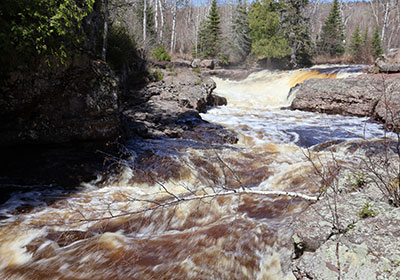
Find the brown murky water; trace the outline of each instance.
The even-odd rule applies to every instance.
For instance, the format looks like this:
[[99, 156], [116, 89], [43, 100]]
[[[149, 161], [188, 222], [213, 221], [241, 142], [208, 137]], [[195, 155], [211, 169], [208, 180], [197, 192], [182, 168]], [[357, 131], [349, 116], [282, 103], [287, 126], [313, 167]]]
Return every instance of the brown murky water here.
[[[286, 97], [291, 86], [310, 78], [346, 76], [335, 71], [323, 71], [314, 69], [289, 72], [258, 72], [240, 82], [216, 79], [217, 93], [226, 97], [230, 105], [212, 109], [202, 115], [204, 119], [224, 125], [240, 133], [240, 142], [235, 145], [213, 145], [183, 139], [134, 140], [127, 143], [127, 148], [132, 154], [131, 158], [120, 162], [121, 172], [101, 187], [94, 182], [83, 184], [80, 192], [66, 195], [61, 191], [15, 193], [0, 211], [0, 279], [286, 279], [290, 279], [290, 224], [308, 203], [298, 198], [243, 194], [221, 195], [225, 192], [246, 189], [261, 191], [282, 190], [312, 195], [316, 190], [313, 168], [304, 156], [304, 148], [333, 139], [351, 139], [363, 137], [379, 137], [382, 133], [377, 125], [369, 124], [369, 135], [359, 135], [359, 127], [366, 121], [362, 119], [278, 110], [291, 102]], [[193, 198], [211, 194], [207, 199]]]

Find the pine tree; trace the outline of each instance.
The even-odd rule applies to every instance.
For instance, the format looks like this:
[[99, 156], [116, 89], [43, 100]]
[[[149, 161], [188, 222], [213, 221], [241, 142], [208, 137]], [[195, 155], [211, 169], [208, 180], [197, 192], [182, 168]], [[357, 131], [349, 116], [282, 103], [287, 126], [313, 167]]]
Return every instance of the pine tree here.
[[198, 48], [202, 57], [214, 58], [221, 54], [219, 49], [221, 41], [220, 36], [221, 36], [220, 23], [220, 18], [218, 12], [216, 0], [213, 0], [212, 2], [207, 20], [202, 26], [199, 31], [198, 36]]
[[252, 6], [249, 15], [249, 20], [250, 34], [252, 41], [252, 53], [258, 57], [277, 58], [282, 58], [290, 53], [286, 40], [280, 27], [280, 21], [276, 2], [269, 0], [263, 0], [262, 3], [256, 1]]
[[372, 55], [375, 60], [381, 55], [384, 53], [382, 46], [382, 41], [379, 32], [379, 27], [377, 26], [373, 34], [373, 36], [371, 40], [371, 49]]
[[322, 28], [322, 31], [320, 35], [320, 39], [317, 45], [320, 53], [322, 54], [326, 54], [330, 56], [334, 56], [343, 54], [345, 50], [344, 45], [344, 34], [341, 15], [340, 12], [338, 0], [334, 0], [330, 13]]
[[310, 36], [310, 31], [308, 23], [309, 19], [304, 16], [304, 11], [309, 1], [307, 0], [280, 0], [281, 6], [281, 26], [284, 31], [284, 35], [288, 43], [290, 50], [290, 63], [292, 67], [307, 66], [311, 64], [312, 42]]
[[363, 50], [364, 46], [363, 43], [363, 39], [361, 38], [360, 29], [358, 25], [356, 28], [356, 29], [353, 34], [350, 42], [349, 51], [353, 58], [353, 61], [358, 63], [362, 62]]
[[251, 39], [249, 34], [250, 30], [248, 22], [248, 15], [246, 9], [246, 5], [242, 4], [241, 0], [239, 2], [236, 8], [231, 26], [231, 32], [230, 37], [231, 47], [234, 55], [240, 59], [243, 60], [247, 57], [251, 50]]

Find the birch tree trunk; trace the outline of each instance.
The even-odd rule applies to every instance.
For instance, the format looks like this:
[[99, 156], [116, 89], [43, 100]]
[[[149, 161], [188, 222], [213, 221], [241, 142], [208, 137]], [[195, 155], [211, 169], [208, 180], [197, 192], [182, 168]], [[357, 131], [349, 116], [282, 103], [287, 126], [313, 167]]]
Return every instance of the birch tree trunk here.
[[147, 8], [147, 0], [144, 0], [143, 11], [143, 39], [144, 43], [146, 40], [146, 36], [147, 30], [146, 32], [147, 18], [147, 12], [146, 14]]
[[176, 32], [176, 22], [177, 4], [177, 0], [174, 0], [174, 3], [172, 13], [172, 24], [171, 41], [170, 52], [173, 53], [174, 53], [175, 48]]
[[104, 0], [104, 22], [103, 35], [103, 39], [102, 54], [101, 56], [103, 61], [106, 61], [107, 43], [108, 43], [107, 37], [108, 39], [108, 21], [109, 15], [108, 0]]
[[160, 10], [161, 24], [160, 30], [160, 34], [159, 39], [161, 43], [163, 41], [163, 37], [164, 21], [164, 13], [163, 6], [161, 0], [155, 0], [158, 1]]
[[158, 33], [159, 35], [158, 24], [158, 0], [154, 0], [154, 11], [155, 9], [154, 17], [155, 29], [156, 35], [156, 39], [157, 43], [159, 42], [159, 38]]
[[[381, 34], [381, 39], [383, 43], [385, 42], [385, 35], [388, 22], [388, 18], [390, 6], [389, 7], [390, 1], [387, 1], [385, 4], [385, 6], [383, 22]], [[385, 44], [382, 45], [384, 45], [384, 49], [385, 48]]]

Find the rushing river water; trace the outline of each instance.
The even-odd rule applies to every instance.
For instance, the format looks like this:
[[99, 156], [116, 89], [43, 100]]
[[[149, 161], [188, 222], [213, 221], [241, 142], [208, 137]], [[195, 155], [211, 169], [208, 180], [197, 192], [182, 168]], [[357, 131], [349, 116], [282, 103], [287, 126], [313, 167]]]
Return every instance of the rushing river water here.
[[[284, 110], [291, 102], [287, 97], [291, 87], [309, 78], [340, 78], [357, 74], [358, 68], [324, 68], [279, 72], [262, 71], [251, 75], [243, 81], [232, 81], [215, 78], [217, 85], [216, 93], [227, 98], [229, 105], [211, 109], [202, 116], [205, 120], [223, 125], [238, 132], [240, 136], [239, 143], [234, 145], [215, 145], [182, 139], [132, 140], [125, 145], [132, 157], [120, 161], [121, 171], [100, 188], [94, 182], [83, 184], [80, 192], [66, 195], [62, 190], [35, 190], [17, 193], [0, 208], [0, 279], [286, 279], [290, 279], [290, 223], [307, 204], [302, 199], [296, 198], [247, 194], [222, 195], [222, 193], [245, 189], [256, 191], [280, 190], [312, 195], [317, 189], [312, 176], [313, 166], [305, 159], [304, 149], [327, 141], [382, 137], [383, 133], [379, 126], [360, 118]], [[197, 196], [210, 196], [204, 199], [191, 199]]]

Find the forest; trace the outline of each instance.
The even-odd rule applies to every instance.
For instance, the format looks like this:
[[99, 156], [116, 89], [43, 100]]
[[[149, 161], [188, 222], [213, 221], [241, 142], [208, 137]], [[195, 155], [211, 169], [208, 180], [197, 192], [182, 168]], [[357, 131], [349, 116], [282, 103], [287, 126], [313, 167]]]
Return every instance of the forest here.
[[1, 62], [1, 71], [3, 75], [23, 65], [37, 64], [36, 59], [45, 57], [48, 64], [64, 63], [71, 54], [79, 52], [85, 49], [104, 59], [109, 56], [107, 60], [118, 69], [123, 64], [132, 62], [132, 57], [139, 56], [164, 60], [170, 57], [187, 59], [200, 58], [216, 58], [221, 65], [236, 64], [267, 58], [283, 60], [290, 68], [296, 68], [316, 63], [332, 62], [355, 63], [371, 63], [380, 55], [389, 50], [400, 46], [400, 6], [398, 0], [347, 1], [291, 0], [266, 0], [262, 1], [232, 0], [152, 0], [54, 1], [4, 0], [1, 4], [1, 13], [0, 48], [2, 53]]

